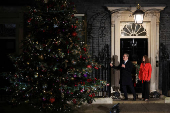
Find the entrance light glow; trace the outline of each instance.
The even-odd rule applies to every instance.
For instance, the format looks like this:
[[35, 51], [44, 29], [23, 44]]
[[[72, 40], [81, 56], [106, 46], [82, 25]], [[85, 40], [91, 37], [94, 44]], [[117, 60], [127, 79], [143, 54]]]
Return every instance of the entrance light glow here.
[[143, 22], [144, 16], [145, 13], [141, 10], [140, 9], [140, 5], [138, 3], [137, 10], [133, 13], [134, 17], [135, 23], [140, 24], [144, 23]]

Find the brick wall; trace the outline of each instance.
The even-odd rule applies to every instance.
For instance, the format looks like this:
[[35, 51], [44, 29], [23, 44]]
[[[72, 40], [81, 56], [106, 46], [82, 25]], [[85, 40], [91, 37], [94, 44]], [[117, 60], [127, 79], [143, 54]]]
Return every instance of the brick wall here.
[[[106, 9], [102, 6], [104, 6], [104, 4], [145, 4], [165, 4], [166, 6], [165, 10], [163, 11], [161, 11], [160, 20], [160, 44], [163, 43], [167, 49], [166, 51], [169, 55], [170, 53], [170, 27], [169, 29], [170, 23], [170, 0], [72, 0], [75, 4], [77, 8], [78, 13], [85, 13], [87, 16], [87, 21], [88, 31], [90, 31], [90, 33], [87, 38], [88, 42], [88, 44], [90, 47], [90, 51], [93, 56], [95, 55], [98, 56], [98, 53], [101, 51], [105, 44], [108, 44], [110, 48], [111, 37], [110, 34], [111, 31], [110, 26], [111, 22], [110, 21], [110, 17]], [[160, 56], [160, 62], [159, 60], [160, 66], [159, 64], [160, 68], [159, 73], [160, 71], [159, 78], [159, 88], [162, 89], [162, 77], [163, 69], [161, 68], [162, 56]], [[160, 51], [160, 55], [162, 55], [162, 51]]]
[[[130, 0], [72, 0], [75, 4], [77, 8], [78, 13], [85, 13], [87, 16], [88, 28], [90, 28], [86, 30], [90, 31], [90, 36], [87, 37], [88, 43], [90, 46], [90, 50], [92, 54], [93, 55], [97, 55], [100, 50], [105, 44], [109, 44], [110, 46], [110, 19], [109, 14], [105, 8], [103, 7], [105, 3], [106, 4], [138, 4], [136, 3], [145, 4], [166, 4], [167, 6], [164, 11], [161, 12], [160, 21], [160, 43], [164, 43], [168, 49], [169, 47], [170, 49], [170, 29], [168, 29], [170, 24], [170, 1], [168, 0], [132, 0], [134, 1]], [[168, 53], [170, 53], [170, 50], [168, 50]], [[101, 28], [104, 27], [104, 29]], [[90, 29], [91, 28], [93, 29]]]

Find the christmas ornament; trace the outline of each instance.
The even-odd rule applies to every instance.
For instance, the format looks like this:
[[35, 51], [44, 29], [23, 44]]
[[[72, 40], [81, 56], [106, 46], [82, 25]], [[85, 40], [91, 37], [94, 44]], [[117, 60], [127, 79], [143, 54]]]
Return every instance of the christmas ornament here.
[[84, 77], [87, 77], [87, 74], [84, 74]]
[[84, 46], [83, 50], [86, 52], [87, 50]]
[[73, 76], [72, 78], [71, 76], [71, 80], [74, 80]]
[[97, 69], [99, 68], [95, 66], [94, 68]]
[[76, 99], [74, 99], [72, 100], [75, 105], [76, 103]]
[[35, 78], [39, 77], [38, 76], [38, 72], [35, 72], [34, 75]]
[[32, 18], [28, 19], [29, 24], [30, 23], [32, 19], [30, 19]]
[[72, 34], [73, 37], [76, 37], [77, 35], [76, 31], [75, 33], [74, 31]]
[[44, 56], [43, 55], [39, 55], [38, 57], [40, 60], [44, 60]]
[[82, 55], [80, 55], [80, 58], [82, 58]]
[[50, 98], [50, 102], [52, 103], [55, 102], [55, 98]]
[[72, 14], [71, 17], [74, 17], [74, 14]]
[[87, 65], [87, 68], [92, 68], [92, 66], [91, 65]]

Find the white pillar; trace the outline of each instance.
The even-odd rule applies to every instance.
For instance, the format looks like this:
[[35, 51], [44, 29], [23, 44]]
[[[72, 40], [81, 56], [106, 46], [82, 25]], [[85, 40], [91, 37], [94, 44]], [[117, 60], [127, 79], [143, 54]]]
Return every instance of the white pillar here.
[[156, 54], [156, 16], [152, 15], [151, 18], [152, 22], [151, 20], [151, 41], [150, 39], [151, 43], [150, 41], [151, 45], [151, 59], [150, 57], [152, 67], [152, 71], [150, 85], [150, 92], [155, 91], [156, 91], [156, 83], [157, 85], [156, 76], [156, 58], [155, 60]]
[[[114, 61], [115, 50], [114, 52], [115, 49], [114, 48], [115, 43], [114, 45], [115, 33], [115, 22], [111, 20], [111, 63], [115, 62]], [[111, 68], [111, 92], [112, 94], [114, 89], [115, 83], [115, 77], [114, 70], [115, 69]], [[114, 15], [110, 15], [112, 16]], [[112, 18], [113, 18], [114, 17], [112, 17]]]
[[[156, 61], [158, 61], [158, 64], [156, 64], [156, 82], [157, 82], [156, 86], [156, 90], [160, 93], [162, 93], [159, 89], [159, 22], [160, 21], [156, 22]], [[160, 18], [160, 13], [159, 16]]]
[[[120, 52], [120, 18], [117, 12], [114, 18], [115, 18], [115, 29], [116, 27], [115, 32], [115, 44], [114, 48], [115, 46], [114, 50], [115, 48], [115, 53], [114, 57], [115, 59], [115, 63], [114, 63], [117, 67], [119, 65], [120, 61], [120, 56], [119, 58]], [[119, 81], [120, 79], [120, 70], [115, 70], [115, 85], [116, 87], [120, 87]]]

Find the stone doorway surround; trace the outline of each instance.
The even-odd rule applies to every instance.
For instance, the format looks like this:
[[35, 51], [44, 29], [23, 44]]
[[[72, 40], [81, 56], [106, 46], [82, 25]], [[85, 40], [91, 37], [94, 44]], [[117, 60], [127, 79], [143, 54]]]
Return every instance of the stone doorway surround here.
[[[114, 62], [115, 65], [118, 65], [120, 61], [120, 38], [148, 38], [148, 56], [150, 59], [150, 60], [152, 67], [152, 72], [150, 86], [150, 92], [155, 91], [161, 92], [162, 94], [161, 89], [158, 89], [159, 79], [159, 67], [156, 66], [156, 61], [159, 61], [159, 29], [160, 15], [160, 11], [164, 10], [165, 6], [164, 4], [154, 4], [150, 5], [144, 4], [140, 4], [141, 8], [139, 8], [145, 12], [145, 14], [144, 19], [142, 24], [145, 28], [147, 31], [147, 36], [123, 36], [121, 35], [121, 31], [123, 23], [134, 22], [134, 19], [132, 14], [136, 9], [137, 4], [106, 4], [107, 9], [111, 12], [111, 59], [112, 57], [111, 61]], [[121, 72], [112, 69], [111, 72], [111, 93], [113, 92], [114, 88], [120, 87], [119, 83], [120, 73]]]

